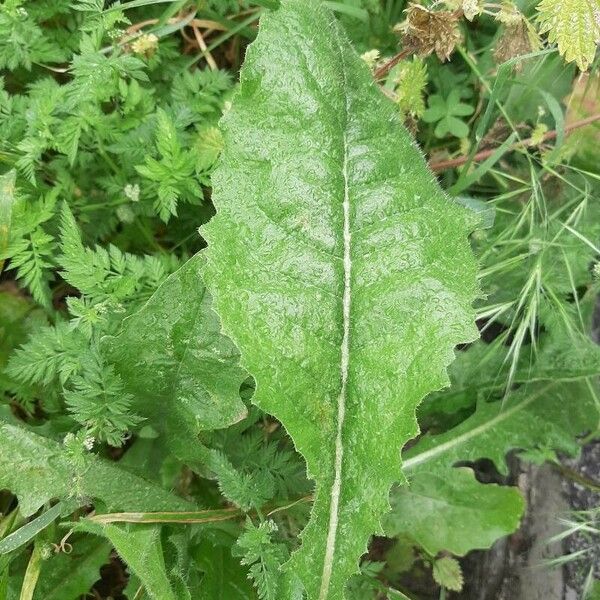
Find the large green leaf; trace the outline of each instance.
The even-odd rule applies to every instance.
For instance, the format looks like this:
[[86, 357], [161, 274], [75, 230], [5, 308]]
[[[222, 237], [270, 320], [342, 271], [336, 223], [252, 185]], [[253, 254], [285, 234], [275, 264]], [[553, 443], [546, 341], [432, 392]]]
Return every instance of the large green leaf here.
[[332, 14], [315, 0], [283, 0], [280, 10], [264, 15], [256, 42], [249, 48], [241, 76], [241, 87], [223, 122], [225, 148], [213, 182], [217, 215], [201, 230], [208, 242], [205, 277], [226, 331], [241, 350], [243, 364], [256, 380], [255, 403], [281, 420], [307, 462], [309, 475], [317, 484], [311, 520], [302, 535], [303, 543], [287, 566], [287, 572], [299, 576], [310, 599], [341, 599], [345, 582], [353, 572], [371, 534], [380, 529], [380, 515], [387, 510], [390, 484], [402, 479], [399, 450], [417, 431], [414, 409], [424, 395], [447, 384], [446, 366], [452, 361], [454, 345], [476, 337], [470, 305], [476, 294], [475, 265], [466, 237], [471, 224], [466, 210], [445, 198], [405, 129], [395, 106], [377, 89], [365, 64], [356, 55]]
[[580, 447], [575, 436], [591, 431], [597, 431], [600, 417], [596, 386], [591, 379], [567, 383], [539, 383], [519, 389], [503, 402], [499, 400], [490, 402], [481, 399], [474, 414], [452, 429], [438, 435], [426, 436], [404, 455], [405, 469], [411, 471], [419, 468], [448, 467], [462, 461], [475, 461], [481, 458], [487, 458], [493, 461], [500, 472], [506, 474], [508, 470], [505, 457], [511, 449], [550, 449], [573, 455], [577, 454]]
[[164, 282], [139, 312], [126, 319], [122, 330], [118, 335], [104, 340], [103, 349], [124, 381], [127, 391], [134, 395], [134, 412], [146, 418], [146, 422], [163, 435], [170, 448], [180, 459], [192, 462], [200, 460], [198, 434], [203, 430], [222, 428], [242, 419], [247, 411], [240, 398], [239, 389], [247, 374], [239, 367], [239, 352], [228, 338], [221, 334], [219, 319], [212, 309], [212, 301], [204, 286], [201, 277], [204, 261], [202, 255], [196, 255]]
[[409, 478], [410, 484], [394, 491], [391, 496], [392, 512], [386, 517], [386, 534], [391, 535], [408, 535], [430, 554], [434, 556], [443, 549], [457, 555], [463, 555], [474, 549], [488, 548], [499, 538], [513, 532], [519, 525], [524, 508], [524, 501], [518, 490], [512, 487], [479, 483], [470, 468], [457, 468], [449, 472], [442, 470], [418, 470]]

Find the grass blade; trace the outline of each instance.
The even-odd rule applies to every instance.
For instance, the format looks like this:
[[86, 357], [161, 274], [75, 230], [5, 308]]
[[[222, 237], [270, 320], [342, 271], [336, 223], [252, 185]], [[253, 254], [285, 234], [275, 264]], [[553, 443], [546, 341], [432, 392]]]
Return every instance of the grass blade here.
[[0, 555], [9, 553], [17, 549], [31, 541], [38, 533], [50, 525], [60, 514], [63, 508], [63, 504], [59, 502], [54, 506], [16, 531], [0, 541]]

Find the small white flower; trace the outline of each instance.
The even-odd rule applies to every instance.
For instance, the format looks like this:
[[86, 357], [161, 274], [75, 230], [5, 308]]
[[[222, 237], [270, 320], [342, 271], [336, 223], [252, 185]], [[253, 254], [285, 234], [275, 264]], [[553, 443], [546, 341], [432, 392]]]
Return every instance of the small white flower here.
[[482, 13], [482, 8], [479, 4], [478, 0], [463, 0], [462, 5], [462, 9], [465, 16], [470, 22], [478, 15]]
[[138, 202], [140, 194], [140, 188], [138, 184], [128, 184], [124, 187], [123, 191], [125, 195], [129, 199], [134, 202]]
[[366, 52], [361, 55], [361, 59], [366, 62], [369, 68], [373, 68], [380, 57], [380, 53], [378, 49], [373, 49]]

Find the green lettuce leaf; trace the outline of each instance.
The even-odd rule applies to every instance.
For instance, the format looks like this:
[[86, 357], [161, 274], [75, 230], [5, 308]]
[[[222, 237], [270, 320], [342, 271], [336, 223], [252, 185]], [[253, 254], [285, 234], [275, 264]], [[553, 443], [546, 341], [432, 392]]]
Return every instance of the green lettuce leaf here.
[[281, 421], [307, 461], [308, 475], [317, 482], [311, 520], [302, 534], [302, 545], [285, 568], [289, 577], [299, 577], [310, 599], [339, 599], [372, 533], [380, 530], [380, 516], [389, 508], [388, 493], [392, 483], [402, 479], [400, 448], [418, 432], [414, 409], [425, 394], [447, 385], [446, 366], [452, 361], [454, 345], [477, 337], [471, 304], [476, 295], [475, 263], [466, 238], [474, 217], [444, 196], [406, 130], [395, 106], [376, 87], [365, 63], [357, 56], [333, 15], [317, 1], [284, 0], [278, 10], [264, 15], [257, 40], [250, 46], [241, 74], [241, 87], [222, 123], [225, 148], [213, 180], [216, 215], [201, 231], [208, 243], [205, 278], [226, 332], [241, 350], [243, 366], [256, 378], [255, 404]]
[[488, 548], [499, 538], [512, 533], [519, 525], [525, 507], [523, 498], [516, 488], [491, 484], [483, 484], [477, 481], [471, 468], [454, 468], [450, 471], [418, 469], [409, 479], [410, 485], [394, 490], [391, 496], [392, 511], [385, 520], [385, 531], [389, 536], [408, 535], [433, 557], [443, 550], [461, 556], [474, 549]]
[[[557, 451], [573, 456], [579, 452], [578, 436], [599, 430], [600, 418], [597, 383], [590, 378], [574, 382], [554, 382], [536, 383], [518, 390], [505, 400], [488, 401], [481, 399], [474, 414], [452, 429], [437, 435], [427, 435], [404, 455], [404, 468], [411, 486], [394, 488], [391, 498], [392, 511], [385, 519], [386, 535], [408, 535], [433, 555], [444, 549], [460, 556], [475, 548], [487, 548], [497, 539], [512, 532], [518, 527], [524, 506], [517, 489], [477, 482], [469, 468], [454, 468], [459, 464], [471, 463], [484, 458], [491, 460], [502, 475], [508, 472], [506, 456], [511, 450], [540, 451], [550, 456]], [[417, 505], [416, 497], [422, 499]]]

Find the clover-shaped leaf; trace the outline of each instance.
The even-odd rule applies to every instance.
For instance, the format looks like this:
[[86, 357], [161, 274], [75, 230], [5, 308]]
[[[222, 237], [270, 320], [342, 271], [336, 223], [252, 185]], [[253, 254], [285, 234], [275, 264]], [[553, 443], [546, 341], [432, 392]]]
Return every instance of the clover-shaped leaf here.
[[423, 120], [428, 123], [437, 123], [434, 130], [434, 135], [440, 139], [450, 134], [458, 138], [463, 138], [467, 136], [469, 131], [469, 127], [460, 117], [471, 115], [474, 110], [472, 106], [461, 102], [460, 97], [460, 93], [458, 89], [453, 89], [446, 98], [436, 94], [431, 95], [428, 100], [428, 107], [423, 116]]

